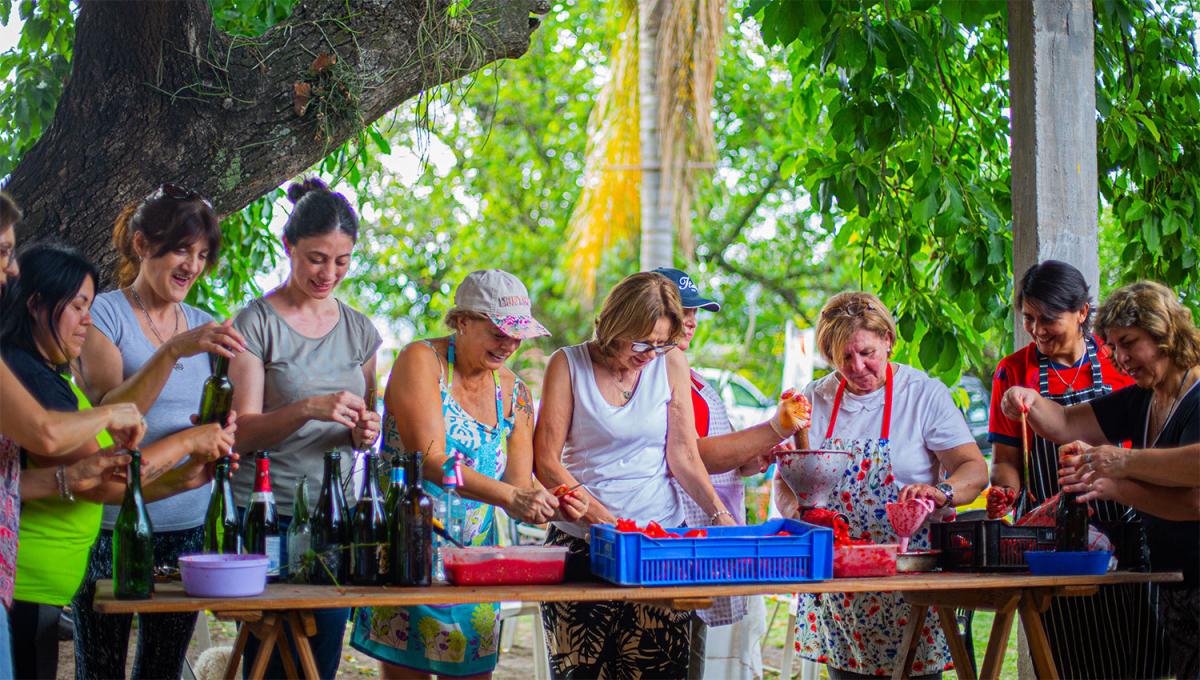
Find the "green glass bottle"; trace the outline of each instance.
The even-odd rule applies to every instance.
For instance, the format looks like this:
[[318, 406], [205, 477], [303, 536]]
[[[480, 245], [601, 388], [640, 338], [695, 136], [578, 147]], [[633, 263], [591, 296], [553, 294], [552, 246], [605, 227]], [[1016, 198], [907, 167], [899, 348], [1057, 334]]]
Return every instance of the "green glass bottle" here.
[[391, 562], [390, 579], [393, 584], [405, 586], [428, 586], [432, 583], [433, 561], [432, 534], [433, 503], [422, 487], [422, 473], [423, 453], [418, 451], [405, 457], [405, 492], [389, 525], [389, 542]]
[[154, 541], [152, 524], [142, 495], [140, 475], [141, 471], [141, 451], [129, 451], [131, 461], [128, 467], [127, 484], [123, 501], [113, 531], [113, 572], [114, 596], [118, 599], [148, 599], [154, 591]]
[[224, 426], [232, 405], [233, 387], [228, 378], [228, 359], [222, 355], [212, 354], [213, 372], [203, 385], [201, 399], [198, 414], [198, 424], [218, 423]]
[[292, 516], [287, 531], [287, 579], [293, 583], [309, 583], [311, 560], [310, 553], [312, 533], [310, 518], [307, 485], [307, 478], [305, 474], [297, 483], [293, 499]]
[[230, 475], [228, 459], [223, 457], [217, 460], [212, 492], [205, 519], [204, 550], [209, 553], [239, 554], [241, 550], [241, 533], [231, 486], [229, 480]]

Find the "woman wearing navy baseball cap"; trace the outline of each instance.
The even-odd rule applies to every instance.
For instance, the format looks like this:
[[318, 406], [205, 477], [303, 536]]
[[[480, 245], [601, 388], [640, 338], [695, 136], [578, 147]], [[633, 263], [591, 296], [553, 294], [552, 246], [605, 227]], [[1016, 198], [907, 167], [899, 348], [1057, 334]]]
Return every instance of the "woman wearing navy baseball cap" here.
[[[776, 416], [755, 426], [734, 432], [723, 403], [716, 389], [692, 369], [691, 374], [692, 399], [701, 457], [709, 473], [714, 489], [734, 515], [738, 524], [746, 524], [744, 487], [740, 478], [761, 472], [760, 461], [773, 447], [807, 425], [808, 404], [801, 396], [782, 399]], [[765, 632], [765, 607], [760, 596], [715, 598], [713, 606], [698, 613], [708, 627], [705, 655], [705, 673], [707, 677], [757, 677], [762, 675], [761, 646], [757, 643]], [[660, 268], [653, 270], [678, 285], [683, 311], [683, 336], [676, 346], [684, 352], [688, 349], [697, 330], [699, 309], [717, 313], [722, 308], [718, 302], [703, 296], [694, 280], [681, 269]], [[681, 493], [688, 526], [707, 525], [707, 517], [686, 493]], [[798, 421], [791, 412], [798, 405], [806, 416]]]

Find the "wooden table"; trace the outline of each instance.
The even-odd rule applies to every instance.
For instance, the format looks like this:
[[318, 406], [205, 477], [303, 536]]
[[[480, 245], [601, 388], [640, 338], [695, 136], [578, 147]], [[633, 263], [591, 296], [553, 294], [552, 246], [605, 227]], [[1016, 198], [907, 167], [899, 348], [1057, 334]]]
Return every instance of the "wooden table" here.
[[534, 586], [494, 586], [482, 587], [437, 585], [425, 588], [309, 586], [271, 583], [262, 595], [249, 598], [196, 598], [187, 596], [179, 583], [159, 584], [152, 600], [115, 600], [110, 580], [97, 584], [94, 610], [104, 614], [213, 612], [219, 617], [243, 622], [225, 676], [232, 680], [250, 632], [262, 641], [248, 677], [262, 678], [272, 650], [278, 644], [288, 677], [299, 677], [291, 657], [285, 627], [291, 628], [303, 677], [314, 680], [318, 677], [307, 637], [315, 634], [314, 609], [512, 601], [537, 602], [574, 601], [635, 601], [685, 610], [708, 608], [716, 596], [792, 593], [898, 592], [915, 608], [904, 631], [903, 648], [908, 649], [907, 663], [898, 666], [893, 678], [907, 677], [926, 611], [935, 608], [951, 649], [956, 671], [960, 678], [976, 678], [954, 616], [955, 607], [997, 611], [979, 677], [997, 679], [1015, 616], [1019, 615], [1028, 638], [1035, 669], [1039, 678], [1058, 678], [1040, 615], [1054, 597], [1092, 595], [1100, 585], [1182, 581], [1180, 573], [1144, 573], [1120, 572], [1099, 576], [1038, 577], [1025, 574], [932, 573], [798, 583], [651, 587], [624, 587], [598, 582]]

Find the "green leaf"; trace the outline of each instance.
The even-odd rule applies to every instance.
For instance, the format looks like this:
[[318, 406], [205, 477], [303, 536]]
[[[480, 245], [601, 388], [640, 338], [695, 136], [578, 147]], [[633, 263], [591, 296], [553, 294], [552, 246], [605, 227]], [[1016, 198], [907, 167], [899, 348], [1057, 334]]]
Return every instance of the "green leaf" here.
[[1161, 140], [1157, 126], [1149, 117], [1141, 113], [1135, 113], [1134, 115], [1150, 133], [1156, 142], [1161, 142]]
[[902, 315], [898, 323], [898, 330], [902, 339], [907, 343], [912, 341], [914, 334], [916, 323], [916, 318], [912, 315], [907, 313]]
[[935, 192], [930, 192], [924, 199], [914, 205], [912, 211], [913, 220], [918, 225], [924, 225], [929, 223], [929, 222], [937, 212], [939, 204]]
[[371, 127], [366, 130], [379, 150], [386, 155], [391, 153], [391, 145], [381, 133], [373, 127]]
[[921, 340], [920, 344], [918, 357], [922, 368], [927, 371], [932, 370], [937, 364], [942, 350], [941, 345], [941, 331], [932, 328], [929, 329]]
[[1142, 222], [1141, 228], [1143, 237], [1145, 241], [1147, 249], [1154, 254], [1161, 254], [1161, 248], [1159, 227], [1157, 219], [1152, 215], [1145, 218]]
[[857, 31], [847, 30], [842, 33], [836, 59], [839, 64], [844, 67], [852, 74], [861, 71], [865, 66], [867, 61], [868, 47], [862, 36]]
[[950, 334], [944, 334], [942, 341], [942, 350], [937, 364], [939, 372], [944, 372], [953, 369], [959, 362], [961, 357], [957, 338]]
[[1123, 220], [1130, 222], [1136, 221], [1142, 219], [1147, 213], [1150, 207], [1146, 202], [1139, 198], [1133, 200], [1132, 204], [1128, 208], [1123, 216]]
[[1147, 145], [1143, 144], [1138, 146], [1137, 150], [1138, 164], [1140, 171], [1145, 178], [1151, 178], [1158, 174], [1159, 170], [1159, 166], [1157, 154], [1151, 149]]
[[743, 20], [748, 20], [758, 15], [759, 12], [774, 0], [750, 0], [744, 8], [743, 7], [742, 16]]

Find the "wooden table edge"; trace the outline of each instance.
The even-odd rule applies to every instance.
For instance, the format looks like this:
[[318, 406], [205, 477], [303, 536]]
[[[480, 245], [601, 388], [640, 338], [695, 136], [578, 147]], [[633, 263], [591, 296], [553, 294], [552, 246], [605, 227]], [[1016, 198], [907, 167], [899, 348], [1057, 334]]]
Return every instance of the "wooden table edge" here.
[[271, 583], [262, 595], [244, 598], [197, 598], [186, 596], [180, 583], [158, 584], [156, 596], [147, 600], [118, 600], [113, 597], [111, 580], [104, 580], [97, 583], [94, 609], [102, 614], [154, 613], [176, 613], [208, 610], [216, 612], [274, 611], [279, 610], [437, 604], [459, 604], [506, 601], [543, 602], [574, 601], [682, 601], [737, 595], [808, 593], [950, 591], [956, 590], [1049, 588], [1152, 582], [1175, 582], [1183, 580], [1179, 572], [1146, 573], [1119, 572], [1100, 576], [1054, 576], [1040, 577], [1023, 574], [932, 573], [875, 578], [837, 579], [813, 582], [639, 587], [614, 585], [600, 582], [586, 582], [549, 585], [479, 587], [438, 585], [425, 588], [304, 586]]

